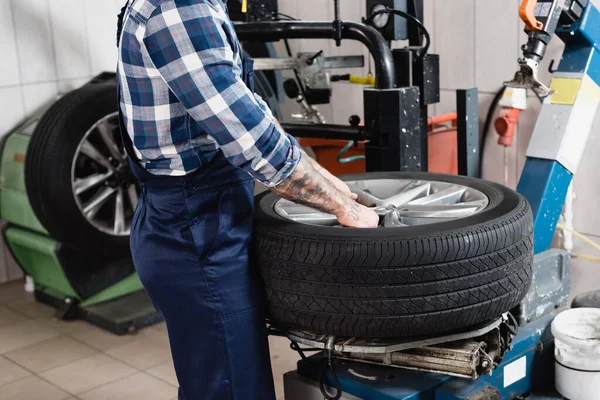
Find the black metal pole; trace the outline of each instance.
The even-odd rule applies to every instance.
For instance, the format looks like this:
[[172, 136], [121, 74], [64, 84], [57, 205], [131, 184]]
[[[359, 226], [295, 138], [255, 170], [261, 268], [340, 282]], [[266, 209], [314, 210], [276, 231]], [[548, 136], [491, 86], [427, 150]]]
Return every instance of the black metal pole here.
[[[270, 22], [235, 23], [236, 32], [241, 41], [254, 41], [265, 42], [286, 39], [335, 39], [335, 30], [331, 22], [278, 21]], [[376, 89], [391, 89], [396, 87], [394, 59], [391, 50], [382, 35], [375, 29], [364, 24], [345, 20], [342, 27], [342, 38], [359, 41], [367, 47], [374, 59], [376, 71]]]
[[282, 126], [286, 132], [296, 137], [332, 139], [337, 140], [353, 140], [357, 141], [364, 140], [362, 133], [363, 127], [358, 127], [347, 125], [321, 124], [291, 123], [283, 123]]
[[480, 150], [479, 129], [478, 90], [475, 88], [466, 90], [457, 90], [457, 95], [456, 99], [457, 105], [457, 138], [458, 160], [458, 173], [463, 176], [476, 177], [480, 177]]

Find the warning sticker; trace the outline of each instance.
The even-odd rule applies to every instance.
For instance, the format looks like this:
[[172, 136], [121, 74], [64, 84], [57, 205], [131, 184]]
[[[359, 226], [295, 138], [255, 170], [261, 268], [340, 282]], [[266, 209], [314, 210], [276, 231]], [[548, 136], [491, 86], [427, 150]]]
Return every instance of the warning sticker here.
[[509, 364], [504, 367], [504, 388], [505, 388], [521, 380], [526, 376], [527, 364], [527, 357], [525, 356]]

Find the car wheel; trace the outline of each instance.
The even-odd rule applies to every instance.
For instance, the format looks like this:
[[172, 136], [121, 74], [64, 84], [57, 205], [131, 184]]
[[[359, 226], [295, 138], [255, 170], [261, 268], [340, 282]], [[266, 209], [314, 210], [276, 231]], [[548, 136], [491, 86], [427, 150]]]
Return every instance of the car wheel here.
[[363, 204], [376, 210], [380, 216], [380, 227], [371, 229], [340, 228], [335, 217], [282, 199], [270, 192], [257, 197], [255, 223], [256, 261], [264, 281], [270, 317], [273, 323], [287, 328], [345, 337], [382, 338], [431, 335], [450, 332], [481, 323], [501, 315], [517, 306], [527, 292], [531, 282], [533, 257], [532, 216], [528, 203], [519, 193], [494, 183], [470, 178], [426, 173], [389, 173], [354, 174], [344, 178]]
[[114, 81], [87, 85], [67, 94], [53, 104], [40, 120], [32, 136], [26, 156], [25, 177], [28, 195], [33, 209], [41, 223], [55, 240], [76, 249], [87, 250], [97, 254], [112, 255], [126, 253], [129, 248], [129, 232], [132, 218], [138, 199], [138, 191], [121, 142], [118, 123], [116, 87]]

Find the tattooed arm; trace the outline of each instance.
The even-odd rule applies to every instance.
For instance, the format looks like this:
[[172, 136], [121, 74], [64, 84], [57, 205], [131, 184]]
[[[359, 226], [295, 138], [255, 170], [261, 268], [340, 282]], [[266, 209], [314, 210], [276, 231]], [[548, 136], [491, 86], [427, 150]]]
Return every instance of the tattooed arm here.
[[356, 196], [350, 192], [347, 185], [324, 169], [307, 155], [303, 154], [302, 158], [295, 170], [286, 180], [271, 190], [286, 199], [315, 208], [324, 212], [335, 215], [340, 223], [345, 226], [361, 228], [376, 227], [379, 221], [378, 215], [373, 211], [356, 202]]

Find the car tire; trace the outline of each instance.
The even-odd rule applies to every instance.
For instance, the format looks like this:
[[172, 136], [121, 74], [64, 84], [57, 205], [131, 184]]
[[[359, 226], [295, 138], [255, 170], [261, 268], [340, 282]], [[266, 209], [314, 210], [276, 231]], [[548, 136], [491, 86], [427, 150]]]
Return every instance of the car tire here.
[[[46, 111], [38, 123], [30, 141], [26, 155], [25, 172], [25, 182], [29, 200], [38, 219], [54, 240], [75, 249], [108, 256], [123, 255], [129, 252], [129, 234], [114, 235], [103, 231], [90, 223], [78, 205], [74, 190], [73, 165], [77, 150], [85, 135], [97, 122], [117, 112], [118, 108], [115, 81], [88, 84], [63, 96]], [[131, 220], [132, 209], [126, 217]], [[118, 139], [118, 134], [115, 130], [115, 144]]]
[[461, 219], [418, 226], [360, 229], [307, 225], [284, 218], [274, 210], [279, 197], [272, 193], [257, 196], [255, 208], [255, 246], [256, 259], [264, 284], [271, 323], [285, 328], [341, 337], [382, 338], [421, 336], [447, 333], [479, 324], [500, 316], [518, 305], [527, 292], [531, 282], [533, 257], [532, 218], [530, 207], [523, 196], [501, 185], [471, 178], [425, 173], [399, 173], [389, 172], [345, 176], [346, 181], [370, 179], [434, 180], [474, 188], [487, 196], [489, 203], [483, 211]]

